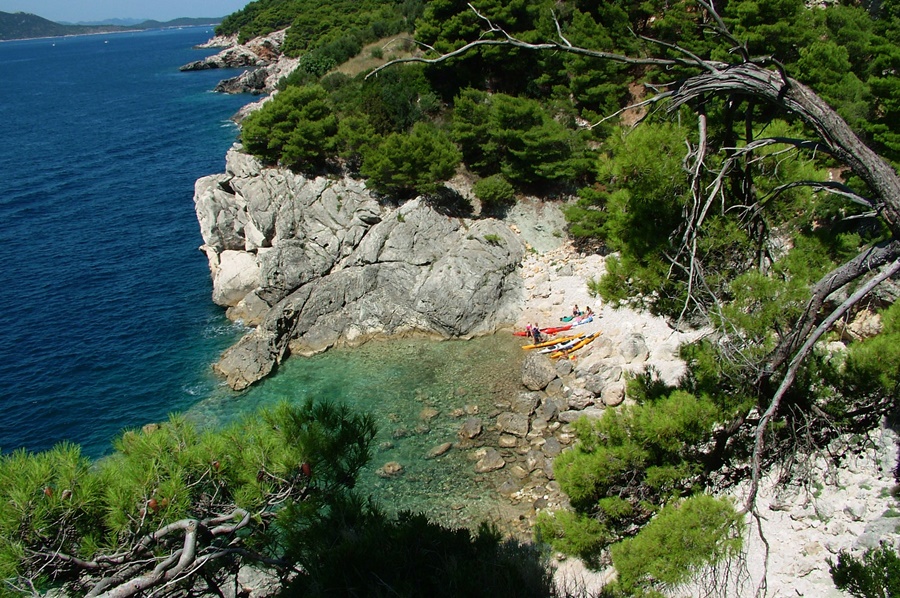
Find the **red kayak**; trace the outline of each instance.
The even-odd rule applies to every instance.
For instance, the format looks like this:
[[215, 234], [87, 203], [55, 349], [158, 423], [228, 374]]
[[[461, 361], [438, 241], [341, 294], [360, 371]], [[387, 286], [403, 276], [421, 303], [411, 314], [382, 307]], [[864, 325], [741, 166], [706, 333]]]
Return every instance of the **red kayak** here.
[[[573, 327], [573, 324], [567, 324], [562, 326], [545, 328], [539, 329], [542, 334], [550, 335], [569, 330]], [[528, 333], [524, 331], [517, 331], [513, 333], [518, 336], [528, 336]]]

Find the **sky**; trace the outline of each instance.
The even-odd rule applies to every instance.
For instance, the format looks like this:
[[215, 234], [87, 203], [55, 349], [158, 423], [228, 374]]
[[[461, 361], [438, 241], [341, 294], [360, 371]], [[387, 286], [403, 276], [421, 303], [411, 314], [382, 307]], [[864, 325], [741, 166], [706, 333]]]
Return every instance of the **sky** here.
[[244, 7], [251, 0], [154, 0], [150, 3], [146, 0], [0, 0], [0, 12], [27, 12], [57, 22], [63, 21], [67, 22], [94, 21], [117, 18], [155, 19], [161, 21], [166, 21], [181, 17], [223, 17]]

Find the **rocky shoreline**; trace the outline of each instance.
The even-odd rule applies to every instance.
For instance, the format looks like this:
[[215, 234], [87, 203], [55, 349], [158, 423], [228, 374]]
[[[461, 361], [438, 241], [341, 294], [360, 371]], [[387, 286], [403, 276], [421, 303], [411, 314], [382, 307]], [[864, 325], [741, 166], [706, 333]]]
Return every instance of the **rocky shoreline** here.
[[237, 44], [237, 36], [221, 36], [213, 38], [197, 48], [223, 48], [218, 54], [181, 66], [180, 71], [190, 71], [214, 69], [247, 69], [239, 75], [222, 80], [215, 88], [216, 92], [231, 93], [269, 94], [274, 91], [279, 80], [296, 69], [299, 59], [286, 57], [281, 52], [287, 30], [281, 30], [251, 40], [244, 44]]
[[517, 272], [525, 247], [507, 225], [496, 219], [470, 219], [450, 215], [421, 198], [398, 205], [374, 198], [360, 181], [346, 177], [309, 179], [285, 169], [265, 168], [259, 161], [235, 148], [228, 152], [226, 173], [200, 178], [195, 185], [195, 206], [213, 279], [213, 301], [228, 308], [228, 317], [256, 327], [227, 351], [215, 366], [233, 389], [240, 390], [270, 374], [288, 354], [310, 355], [340, 344], [358, 344], [374, 338], [419, 335], [441, 338], [462, 338], [486, 334], [512, 325], [518, 314], [522, 286]]
[[[702, 336], [706, 331], [676, 331], [661, 319], [621, 306], [605, 304], [589, 294], [587, 282], [604, 274], [604, 257], [578, 254], [549, 223], [562, 221], [555, 204], [522, 206], [507, 221], [462, 219], [442, 215], [419, 200], [396, 206], [378, 204], [357, 181], [308, 179], [262, 166], [236, 149], [229, 153], [227, 173], [197, 181], [197, 207], [212, 272], [217, 302], [229, 305], [229, 316], [258, 326], [220, 360], [219, 369], [236, 388], [265, 372], [259, 367], [260, 346], [272, 367], [287, 353], [315, 352], [340, 343], [353, 344], [380, 337], [415, 334], [447, 338], [525, 327], [529, 323], [552, 326], [575, 305], [595, 311], [594, 321], [579, 328], [585, 333], [600, 332], [600, 338], [570, 359], [553, 362], [539, 353], [526, 357], [520, 393], [497, 401], [491, 414], [454, 413], [460, 420], [457, 442], [433, 447], [432, 459], [450, 450], [465, 451], [472, 467], [508, 506], [499, 512], [508, 531], [528, 539], [538, 512], [569, 506], [553, 474], [553, 459], [575, 441], [571, 423], [581, 417], [596, 418], [626, 401], [625, 375], [652, 366], [666, 383], [675, 383], [684, 370], [677, 348]], [[859, 449], [859, 455], [838, 469], [821, 459], [809, 461], [821, 483], [815, 488], [789, 486], [772, 477], [760, 495], [764, 543], [756, 530], [749, 538], [745, 584], [732, 595], [745, 595], [766, 576], [770, 596], [842, 596], [831, 584], [827, 561], [842, 550], [861, 551], [883, 540], [898, 545], [900, 516], [891, 493], [897, 461], [897, 435], [885, 427], [876, 441]], [[592, 573], [571, 558], [560, 564], [561, 582], [596, 589], [612, 572]], [[490, 310], [471, 310], [482, 298], [468, 279], [474, 275], [480, 283], [491, 279]], [[362, 284], [366, 280], [389, 280], [392, 293]], [[402, 463], [386, 463], [383, 476], [402, 475]], [[282, 201], [286, 197], [302, 197], [301, 205]], [[272, 285], [273, 277], [289, 284]], [[739, 502], [741, 488], [731, 494]], [[281, 246], [279, 238], [293, 240]]]
[[[605, 305], [588, 293], [587, 281], [603, 273], [603, 257], [578, 254], [565, 244], [542, 254], [528, 254], [521, 270], [525, 292], [519, 326], [535, 322], [549, 324], [574, 306], [591, 306], [597, 315], [585, 331], [602, 330], [600, 340], [588, 346], [575, 360], [552, 363], [538, 355], [530, 356], [523, 367], [523, 391], [509, 402], [509, 411], [498, 415], [486, 425], [494, 437], [471, 458], [481, 465], [509, 472], [496, 490], [519, 512], [518, 528], [526, 536], [540, 510], [567, 508], [567, 499], [553, 479], [552, 459], [575, 441], [570, 423], [581, 416], [596, 418], [627, 399], [624, 395], [624, 371], [638, 372], [651, 365], [667, 383], [675, 383], [685, 368], [677, 356], [677, 345], [700, 338], [705, 331], [678, 332], [670, 328], [664, 320], [623, 307]], [[748, 516], [745, 561], [727, 595], [750, 596], [765, 583], [767, 596], [784, 597], [801, 595], [834, 598], [847, 595], [833, 587], [828, 561], [844, 550], [858, 555], [883, 541], [900, 548], [900, 504], [895, 496], [898, 461], [898, 434], [887, 424], [866, 438], [840, 438], [828, 453], [845, 456], [837, 466], [827, 455], [813, 455], [794, 465], [793, 477], [779, 469], [763, 479], [757, 503], [762, 517], [758, 523]], [[562, 559], [557, 576], [562, 585], [596, 591], [614, 572], [591, 572], [575, 559]], [[725, 494], [740, 505], [747, 488], [741, 485]], [[691, 596], [701, 589], [695, 586], [678, 595]]]
[[[512, 532], [529, 538], [537, 512], [567, 507], [567, 500], [553, 477], [553, 459], [575, 441], [571, 423], [581, 417], [596, 418], [626, 401], [625, 376], [652, 366], [666, 383], [674, 384], [685, 370], [677, 354], [680, 345], [700, 338], [706, 331], [675, 331], [662, 319], [603, 302], [589, 294], [587, 282], [604, 274], [603, 257], [578, 254], [565, 240], [562, 214], [555, 204], [522, 200], [503, 221], [469, 219], [446, 215], [420, 199], [399, 206], [373, 199], [360, 182], [349, 179], [305, 178], [283, 170], [266, 168], [236, 148], [228, 153], [226, 172], [197, 181], [195, 203], [214, 284], [214, 301], [228, 308], [229, 317], [256, 327], [222, 357], [216, 367], [234, 389], [244, 388], [272, 372], [289, 353], [312, 354], [338, 344], [358, 344], [374, 338], [418, 334], [442, 338], [465, 337], [532, 325], [553, 326], [576, 305], [593, 309], [596, 318], [580, 331], [602, 335], [573, 359], [552, 362], [542, 355], [529, 355], [523, 367], [521, 392], [498, 400], [489, 415], [459, 409], [458, 441], [434, 446], [428, 457], [439, 458], [448, 451], [465, 451], [473, 467], [509, 506], [501, 513]], [[815, 456], [804, 464], [818, 482], [813, 487], [784, 482], [775, 474], [766, 480], [757, 501], [763, 516], [759, 524], [748, 520], [747, 565], [730, 595], [752, 595], [765, 578], [768, 596], [844, 596], [831, 584], [827, 561], [842, 550], [862, 551], [883, 540], [899, 546], [900, 516], [893, 494], [897, 464], [897, 435], [887, 426], [866, 442], [856, 444], [840, 467]], [[245, 73], [224, 83], [219, 91], [270, 93], [278, 79], [296, 66], [278, 55], [283, 31], [239, 48], [232, 40], [212, 40], [227, 50], [184, 68], [249, 68]], [[590, 573], [573, 558], [559, 563], [560, 584], [596, 592], [611, 572]], [[404, 475], [401, 463], [387, 462], [379, 473], [386, 477]], [[450, 181], [463, 197], [469, 194], [464, 182]], [[730, 493], [739, 502], [742, 487]]]

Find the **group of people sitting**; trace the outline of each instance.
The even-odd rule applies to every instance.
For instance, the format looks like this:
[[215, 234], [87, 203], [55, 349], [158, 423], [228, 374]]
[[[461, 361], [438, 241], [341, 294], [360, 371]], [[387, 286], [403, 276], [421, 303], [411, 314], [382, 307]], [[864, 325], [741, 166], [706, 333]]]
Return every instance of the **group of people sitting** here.
[[585, 311], [580, 310], [577, 304], [573, 306], [572, 315], [561, 318], [561, 321], [567, 322], [574, 321], [577, 323], [581, 323], [592, 318], [594, 313], [589, 305]]
[[585, 311], [580, 311], [577, 303], [573, 308], [573, 318], [578, 322], [580, 322], [592, 317], [593, 317], [594, 313], [589, 305]]

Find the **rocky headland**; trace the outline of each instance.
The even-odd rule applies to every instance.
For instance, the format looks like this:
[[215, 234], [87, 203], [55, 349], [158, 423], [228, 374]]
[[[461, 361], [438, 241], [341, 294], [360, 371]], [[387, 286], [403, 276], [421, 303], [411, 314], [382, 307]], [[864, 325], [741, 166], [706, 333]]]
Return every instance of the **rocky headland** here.
[[505, 223], [492, 219], [474, 220], [448, 215], [419, 198], [398, 206], [376, 200], [362, 182], [348, 178], [307, 178], [284, 169], [266, 168], [255, 159], [236, 148], [228, 152], [226, 173], [198, 179], [195, 189], [195, 206], [213, 279], [213, 301], [227, 308], [229, 318], [256, 327], [225, 353], [216, 368], [234, 389], [241, 389], [269, 374], [288, 353], [311, 355], [339, 343], [354, 344], [378, 337], [419, 334], [448, 339], [484, 334], [512, 325], [518, 316], [522, 290], [518, 269], [525, 247]]
[[279, 80], [293, 71], [298, 63], [298, 59], [284, 56], [281, 52], [286, 30], [281, 30], [251, 40], [244, 44], [238, 44], [236, 36], [215, 37], [198, 48], [223, 48], [219, 53], [201, 60], [192, 62], [181, 67], [181, 71], [189, 71], [213, 69], [246, 69], [239, 75], [223, 80], [216, 86], [215, 91], [229, 93], [269, 94], [274, 91]]

